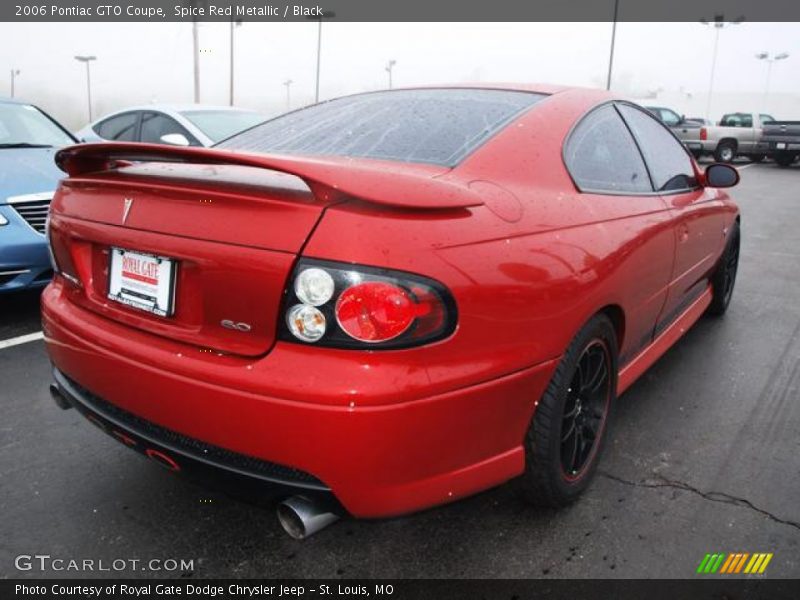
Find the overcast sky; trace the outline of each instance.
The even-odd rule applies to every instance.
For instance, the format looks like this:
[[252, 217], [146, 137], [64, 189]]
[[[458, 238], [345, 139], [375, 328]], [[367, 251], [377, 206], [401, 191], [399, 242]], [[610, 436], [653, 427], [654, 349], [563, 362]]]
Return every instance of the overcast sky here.
[[[468, 81], [529, 81], [604, 87], [611, 31], [611, 23], [481, 23], [323, 23], [321, 98], [387, 87], [385, 63], [394, 58], [395, 86]], [[86, 122], [86, 83], [84, 67], [72, 58], [77, 54], [95, 54], [99, 59], [91, 65], [95, 116], [135, 103], [192, 101], [192, 25], [188, 23], [28, 23], [20, 24], [0, 23], [0, 94], [9, 94], [11, 68], [20, 69], [15, 95], [40, 104], [73, 128]], [[622, 23], [618, 25], [613, 88], [636, 97], [658, 89], [705, 95], [709, 80], [714, 32], [700, 23]], [[293, 106], [313, 101], [316, 60], [317, 22], [299, 23], [245, 23], [236, 30], [236, 104], [273, 114], [286, 108], [286, 88], [281, 83], [290, 77]], [[761, 94], [765, 84], [766, 64], [753, 58], [756, 51], [789, 52], [791, 57], [774, 65], [770, 89], [776, 94], [796, 94], [800, 109], [800, 23], [744, 23], [721, 31], [715, 88], [721, 93]], [[229, 78], [229, 25], [222, 23], [200, 24], [201, 68], [201, 102], [227, 105]]]

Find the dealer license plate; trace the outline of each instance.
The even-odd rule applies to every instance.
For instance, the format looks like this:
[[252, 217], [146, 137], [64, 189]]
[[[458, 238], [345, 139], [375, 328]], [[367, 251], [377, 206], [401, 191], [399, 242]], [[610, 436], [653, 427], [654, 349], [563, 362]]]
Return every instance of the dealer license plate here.
[[111, 248], [110, 255], [108, 298], [140, 310], [166, 317], [171, 316], [174, 312], [174, 302], [177, 265], [175, 260], [168, 258], [120, 248]]
[[786, 149], [786, 143], [776, 143], [776, 148], [779, 149]]

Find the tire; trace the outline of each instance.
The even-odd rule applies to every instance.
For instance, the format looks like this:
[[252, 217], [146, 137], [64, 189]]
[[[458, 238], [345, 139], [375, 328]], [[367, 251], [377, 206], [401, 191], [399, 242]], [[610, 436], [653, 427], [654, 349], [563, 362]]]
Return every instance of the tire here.
[[726, 247], [711, 279], [712, 289], [712, 300], [707, 310], [707, 314], [714, 316], [721, 316], [726, 312], [731, 300], [737, 273], [740, 250], [740, 233], [738, 221], [733, 223]]
[[760, 163], [766, 158], [766, 154], [754, 154], [749, 156], [750, 161], [756, 163]]
[[[589, 485], [595, 472], [609, 428], [616, 398], [617, 378], [617, 341], [614, 327], [607, 316], [598, 313], [581, 329], [571, 343], [555, 371], [547, 388], [540, 399], [525, 438], [526, 466], [524, 474], [518, 480], [519, 489], [524, 499], [534, 505], [548, 507], [562, 507], [574, 502]], [[581, 441], [585, 434], [587, 442], [592, 426], [596, 432], [588, 451]], [[605, 371], [605, 380], [599, 367], [601, 357]], [[573, 393], [579, 386], [583, 389]]]
[[714, 153], [714, 157], [717, 162], [728, 163], [732, 162], [736, 157], [736, 147], [735, 143], [728, 141], [724, 141], [719, 143]]
[[786, 152], [778, 152], [774, 154], [774, 159], [777, 164], [782, 167], [788, 167], [795, 161], [796, 155]]

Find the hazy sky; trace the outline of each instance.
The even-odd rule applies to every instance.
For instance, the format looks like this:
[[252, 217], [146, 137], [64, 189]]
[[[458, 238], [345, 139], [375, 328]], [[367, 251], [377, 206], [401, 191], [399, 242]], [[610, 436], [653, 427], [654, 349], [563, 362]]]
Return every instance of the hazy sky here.
[[[386, 60], [395, 59], [394, 82], [396, 86], [465, 81], [532, 81], [589, 86], [605, 86], [611, 23], [453, 23], [323, 23], [321, 98], [387, 87]], [[95, 116], [135, 103], [193, 101], [191, 23], [30, 23], [20, 24], [0, 23], [0, 94], [9, 94], [11, 68], [20, 69], [15, 95], [39, 103], [73, 128], [86, 122], [86, 84], [84, 67], [73, 59], [74, 54], [95, 54], [99, 59], [91, 65]], [[714, 33], [700, 23], [622, 23], [618, 25], [614, 88], [637, 97], [657, 88], [703, 95], [708, 88]], [[286, 108], [286, 89], [281, 82], [291, 77], [292, 105], [297, 106], [313, 100], [316, 57], [317, 23], [245, 23], [236, 30], [236, 103], [272, 114]], [[773, 65], [771, 92], [797, 95], [800, 108], [800, 23], [744, 23], [721, 31], [715, 88], [718, 92], [761, 93], [765, 85], [766, 64], [753, 58], [757, 51], [790, 52], [790, 58]], [[227, 105], [229, 78], [229, 24], [211, 23], [200, 25], [201, 65], [201, 102]]]

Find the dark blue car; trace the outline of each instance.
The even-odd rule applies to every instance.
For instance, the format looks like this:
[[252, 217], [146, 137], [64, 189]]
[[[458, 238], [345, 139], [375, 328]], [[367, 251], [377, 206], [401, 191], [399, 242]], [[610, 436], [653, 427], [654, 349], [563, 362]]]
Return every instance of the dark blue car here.
[[54, 153], [61, 147], [74, 144], [77, 140], [51, 117], [35, 106], [10, 99], [0, 98], [0, 294], [25, 289], [42, 287], [48, 283], [52, 275], [45, 233], [45, 227], [49, 206], [58, 182], [63, 175], [54, 162]]

